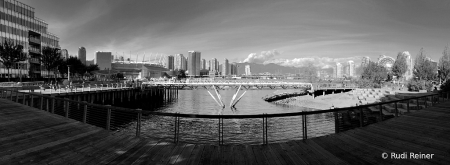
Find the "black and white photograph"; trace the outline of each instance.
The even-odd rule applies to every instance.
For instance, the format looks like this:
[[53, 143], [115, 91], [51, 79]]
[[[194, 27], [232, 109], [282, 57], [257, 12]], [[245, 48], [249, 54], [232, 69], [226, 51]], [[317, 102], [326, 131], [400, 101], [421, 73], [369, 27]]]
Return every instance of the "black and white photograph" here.
[[0, 0], [0, 164], [75, 165], [123, 164], [231, 165], [376, 164], [450, 164], [450, 0]]

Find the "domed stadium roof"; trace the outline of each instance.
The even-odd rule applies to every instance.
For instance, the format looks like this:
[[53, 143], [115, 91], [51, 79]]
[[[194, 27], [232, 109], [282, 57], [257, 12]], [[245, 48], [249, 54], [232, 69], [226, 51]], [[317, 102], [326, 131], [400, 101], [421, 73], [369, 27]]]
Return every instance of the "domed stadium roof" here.
[[381, 55], [378, 61], [378, 64], [387, 68], [390, 69], [393, 65], [395, 61], [395, 59], [391, 57], [383, 55]]

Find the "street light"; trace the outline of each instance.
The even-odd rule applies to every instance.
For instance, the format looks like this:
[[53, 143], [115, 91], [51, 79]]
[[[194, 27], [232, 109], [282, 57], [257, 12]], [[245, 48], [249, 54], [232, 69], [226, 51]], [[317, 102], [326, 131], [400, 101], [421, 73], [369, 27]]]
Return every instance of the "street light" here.
[[70, 83], [70, 65], [67, 65], [68, 69], [68, 80]]

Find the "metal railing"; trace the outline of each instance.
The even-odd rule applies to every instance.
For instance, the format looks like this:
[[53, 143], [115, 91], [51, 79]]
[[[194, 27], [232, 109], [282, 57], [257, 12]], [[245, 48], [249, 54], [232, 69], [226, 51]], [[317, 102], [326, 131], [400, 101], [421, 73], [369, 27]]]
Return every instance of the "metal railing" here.
[[[245, 143], [259, 143], [268, 144], [270, 140], [273, 142], [287, 140], [306, 139], [309, 137], [319, 136], [327, 134], [321, 129], [333, 130], [328, 123], [335, 123], [334, 131], [337, 133], [341, 131], [358, 127], [362, 127], [394, 117], [399, 117], [403, 113], [407, 113], [431, 106], [443, 100], [449, 100], [449, 93], [436, 93], [419, 96], [412, 96], [407, 98], [353, 107], [331, 109], [327, 110], [271, 114], [243, 115], [215, 115], [168, 113], [146, 111], [139, 109], [133, 109], [88, 103], [84, 101], [77, 101], [43, 95], [35, 93], [25, 93], [19, 92], [9, 89], [0, 88], [0, 98], [6, 99], [52, 113], [110, 130], [119, 131], [125, 133], [132, 133], [139, 137], [143, 135], [142, 132], [151, 133], [151, 135], [143, 134], [146, 136], [156, 136], [163, 139], [172, 139], [176, 143], [183, 139], [190, 139], [194, 142], [204, 141], [205, 139], [223, 144], [225, 140], [232, 142]], [[244, 137], [252, 137], [255, 139], [236, 139], [241, 136]], [[390, 113], [388, 107], [393, 107], [393, 111]], [[328, 121], [328, 118], [333, 118], [335, 121]], [[323, 124], [314, 124], [313, 122], [325, 123]], [[152, 130], [152, 128], [157, 128], [157, 130]]]

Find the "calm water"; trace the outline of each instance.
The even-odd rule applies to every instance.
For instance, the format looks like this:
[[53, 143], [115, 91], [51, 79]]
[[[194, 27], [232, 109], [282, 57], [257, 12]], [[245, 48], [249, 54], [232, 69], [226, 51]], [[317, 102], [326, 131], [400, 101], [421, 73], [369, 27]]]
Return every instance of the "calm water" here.
[[[298, 112], [311, 109], [299, 107], [290, 107], [278, 105], [266, 102], [261, 98], [267, 95], [274, 95], [274, 93], [280, 93], [289, 91], [293, 90], [248, 90], [242, 98], [236, 105], [236, 111], [232, 111], [229, 106], [233, 96], [237, 90], [229, 90], [221, 90], [219, 91], [226, 108], [224, 109], [218, 105], [206, 90], [180, 90], [178, 99], [175, 103], [168, 104], [163, 107], [159, 108], [158, 111], [163, 112], [178, 113], [201, 114], [205, 114], [216, 115], [220, 113], [228, 115], [230, 114], [234, 115], [261, 114], [265, 113], [269, 114], [274, 113], [279, 113]], [[245, 91], [241, 90], [236, 98], [236, 99]], [[214, 91], [210, 90], [211, 94], [213, 94], [217, 99], [216, 95]]]
[[[262, 97], [291, 90], [247, 90], [247, 92], [236, 106], [236, 110], [232, 111], [229, 107], [230, 102], [234, 93], [237, 90], [220, 90], [221, 96], [227, 108], [223, 109], [213, 100], [206, 90], [180, 90], [178, 100], [159, 108], [157, 111], [162, 112], [196, 114], [207, 114], [216, 115], [221, 113], [234, 115], [255, 114], [261, 114], [265, 113], [269, 114], [278, 113], [298, 112], [312, 109], [297, 107], [291, 107], [278, 105], [264, 101]], [[262, 142], [263, 131], [261, 118], [254, 118], [250, 119], [224, 119], [224, 128], [223, 132], [225, 144], [238, 143], [257, 144]], [[181, 142], [196, 143], [218, 143], [218, 119], [181, 118], [179, 131], [180, 133], [179, 139]], [[269, 142], [278, 142], [302, 139], [302, 121], [301, 116], [292, 116], [294, 117], [268, 118], [268, 136]], [[173, 117], [151, 116], [143, 116], [144, 120], [142, 124], [142, 135], [147, 137], [173, 140], [175, 119]], [[330, 134], [335, 132], [334, 116], [331, 113], [323, 114], [309, 115], [307, 121], [308, 133], [308, 137], [315, 137]], [[131, 122], [128, 131], [132, 131], [135, 124]], [[215, 94], [211, 89], [210, 91], [214, 96]], [[244, 92], [242, 90], [238, 96]]]

